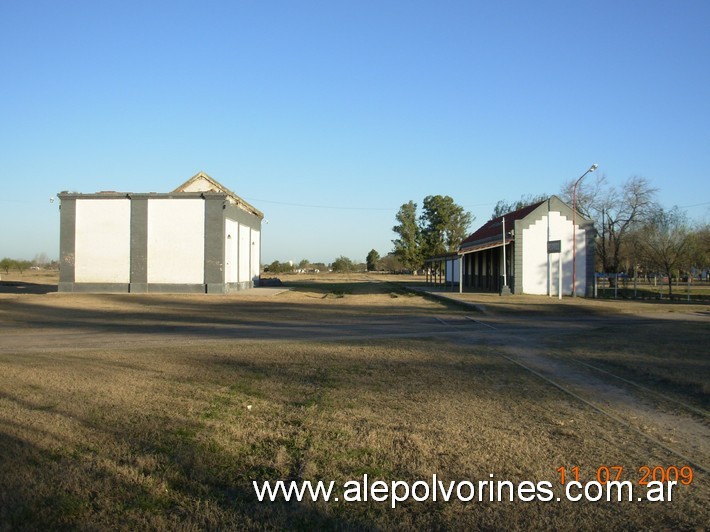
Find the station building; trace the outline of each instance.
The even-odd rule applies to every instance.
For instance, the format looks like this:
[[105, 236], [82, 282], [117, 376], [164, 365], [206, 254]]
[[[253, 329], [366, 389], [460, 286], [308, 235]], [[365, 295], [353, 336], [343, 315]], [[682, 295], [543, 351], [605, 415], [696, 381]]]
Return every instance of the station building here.
[[594, 280], [594, 245], [596, 233], [591, 220], [572, 209], [555, 195], [546, 200], [503, 215], [487, 222], [464, 240], [456, 253], [428, 258], [425, 262], [428, 284], [444, 284], [460, 291], [483, 291], [503, 293], [508, 290], [513, 294], [571, 295], [575, 283], [577, 296], [592, 296]]

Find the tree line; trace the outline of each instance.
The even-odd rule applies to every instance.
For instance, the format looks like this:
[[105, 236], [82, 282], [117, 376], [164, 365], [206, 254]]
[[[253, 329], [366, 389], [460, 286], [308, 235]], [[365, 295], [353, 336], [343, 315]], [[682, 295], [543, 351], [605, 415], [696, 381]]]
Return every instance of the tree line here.
[[331, 263], [327, 264], [320, 262], [311, 262], [307, 259], [303, 259], [297, 263], [291, 261], [283, 262], [276, 260], [269, 264], [263, 266], [263, 271], [270, 273], [291, 273], [295, 272], [318, 273], [331, 271], [336, 272], [392, 271], [390, 272], [397, 272], [402, 270], [402, 265], [392, 252], [383, 257], [373, 248], [367, 255], [365, 262], [357, 262], [345, 256], [340, 256]]
[[30, 269], [32, 266], [32, 262], [28, 260], [19, 260], [7, 258], [3, 258], [0, 262], [0, 270], [4, 272], [5, 274], [9, 274], [10, 270], [15, 270], [22, 274], [26, 270]]
[[59, 265], [57, 261], [50, 260], [44, 252], [36, 255], [32, 261], [19, 259], [14, 259], [6, 257], [0, 260], [0, 270], [6, 274], [8, 274], [12, 270], [19, 272], [21, 274], [33, 267], [47, 269], [58, 269]]

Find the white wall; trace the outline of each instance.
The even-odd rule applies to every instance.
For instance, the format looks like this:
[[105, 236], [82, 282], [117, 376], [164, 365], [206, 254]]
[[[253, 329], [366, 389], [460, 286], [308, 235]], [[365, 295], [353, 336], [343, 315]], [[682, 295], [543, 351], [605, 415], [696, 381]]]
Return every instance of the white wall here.
[[76, 199], [75, 260], [75, 282], [110, 283], [129, 283], [130, 277], [130, 216], [131, 208], [129, 199]]
[[251, 227], [239, 224], [239, 251], [240, 249], [239, 258], [239, 282], [246, 282], [251, 280], [250, 269]]
[[234, 283], [238, 282], [238, 275], [239, 231], [239, 224], [233, 220], [227, 219], [225, 227], [225, 236], [226, 240], [225, 251], [225, 283]]
[[[548, 270], [548, 264], [547, 241], [561, 240], [562, 276], [562, 295], [571, 295], [572, 289], [573, 226], [572, 222], [558, 212], [553, 211], [543, 217], [528, 228], [523, 230], [523, 292], [529, 294], [545, 294], [558, 295], [558, 254], [549, 254], [550, 265]], [[576, 266], [577, 295], [584, 296], [586, 280], [586, 250], [584, 232], [578, 228], [577, 233]], [[551, 283], [547, 282], [549, 274], [552, 279]]]
[[204, 199], [148, 199], [148, 252], [147, 279], [148, 283], [204, 283]]
[[251, 231], [251, 266], [250, 279], [255, 282], [259, 279], [260, 269], [260, 231], [253, 229]]
[[226, 240], [225, 253], [226, 276], [225, 282], [230, 283], [254, 281], [258, 280], [260, 268], [260, 232], [233, 220], [227, 219], [225, 229]]

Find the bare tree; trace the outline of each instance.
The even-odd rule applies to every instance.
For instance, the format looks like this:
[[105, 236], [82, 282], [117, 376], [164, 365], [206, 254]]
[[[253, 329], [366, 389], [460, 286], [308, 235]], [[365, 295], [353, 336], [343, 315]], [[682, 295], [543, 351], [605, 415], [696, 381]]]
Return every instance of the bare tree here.
[[695, 246], [695, 234], [690, 230], [685, 213], [676, 208], [668, 210], [657, 208], [636, 235], [638, 248], [642, 257], [648, 265], [668, 277], [669, 296], [672, 296], [672, 279], [673, 273], [680, 274], [681, 270], [689, 271], [697, 257], [697, 250]]
[[41, 253], [36, 254], [33, 260], [33, 265], [39, 267], [44, 268], [50, 262], [48, 257], [46, 253], [43, 252]]
[[392, 252], [383, 257], [380, 261], [380, 268], [386, 271], [394, 272], [398, 272], [404, 269], [404, 267], [394, 252]]
[[[596, 249], [601, 269], [606, 272], [619, 272], [624, 265], [632, 264], [633, 260], [625, 252], [629, 247], [629, 236], [635, 228], [642, 226], [657, 208], [655, 197], [657, 191], [645, 177], [632, 176], [620, 187], [609, 186], [606, 176], [602, 175], [595, 180], [581, 183], [577, 191], [577, 210], [582, 214], [593, 219], [598, 231], [598, 238]], [[561, 195], [566, 202], [572, 203], [572, 188], [575, 181], [571, 181], [562, 186]]]
[[694, 233], [695, 261], [695, 267], [699, 270], [707, 269], [710, 265], [710, 224], [705, 223], [699, 226]]
[[[579, 184], [577, 191], [577, 198], [576, 203], [578, 212], [585, 216], [596, 220], [597, 214], [599, 210], [599, 200], [603, 194], [607, 193], [610, 186], [605, 174], [593, 174]], [[571, 206], [573, 203], [574, 185], [577, 179], [573, 178], [564, 183], [561, 188], [560, 193], [560, 198]]]

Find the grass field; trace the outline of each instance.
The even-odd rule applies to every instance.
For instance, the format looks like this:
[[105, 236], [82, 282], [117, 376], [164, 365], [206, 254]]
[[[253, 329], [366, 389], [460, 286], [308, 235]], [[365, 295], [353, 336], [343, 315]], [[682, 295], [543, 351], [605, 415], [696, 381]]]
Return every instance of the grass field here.
[[[579, 466], [582, 480], [595, 480], [598, 466], [624, 465], [624, 479], [639, 481], [639, 467], [683, 465], [676, 456], [510, 361], [510, 350], [528, 347], [554, 361], [587, 361], [702, 410], [708, 407], [707, 306], [675, 306], [671, 321], [649, 306], [620, 307], [608, 302], [565, 301], [561, 306], [542, 299], [512, 299], [502, 304], [488, 296], [478, 297], [488, 329], [465, 319], [472, 311], [410, 293], [392, 279], [355, 277], [286, 278], [290, 292], [228, 296], [24, 294], [21, 289], [0, 296], [0, 529], [163, 529], [412, 529], [520, 529], [639, 528], [703, 529], [709, 521], [707, 475], [696, 470], [692, 485], [679, 487], [672, 502], [402, 502], [394, 510], [385, 502], [257, 502], [252, 480], [334, 480], [341, 485], [349, 479], [428, 480], [434, 474], [446, 481], [477, 480], [550, 481], [561, 495], [557, 468]], [[703, 428], [708, 419], [664, 407], [664, 413]], [[583, 321], [605, 315], [636, 318], [633, 330], [627, 323]], [[701, 433], [693, 459], [707, 460]], [[556, 319], [553, 335], [543, 328]]]

